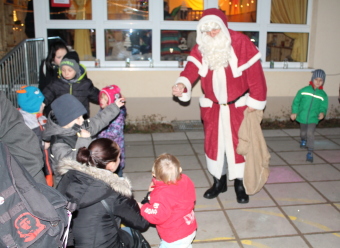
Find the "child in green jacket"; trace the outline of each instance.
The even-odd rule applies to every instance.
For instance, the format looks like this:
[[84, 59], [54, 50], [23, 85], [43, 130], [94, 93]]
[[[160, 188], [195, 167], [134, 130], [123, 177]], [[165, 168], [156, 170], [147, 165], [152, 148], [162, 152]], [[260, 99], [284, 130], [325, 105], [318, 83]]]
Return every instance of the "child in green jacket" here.
[[323, 83], [324, 85], [326, 75], [324, 71], [320, 69], [316, 69], [313, 73], [311, 80], [310, 85], [303, 88], [298, 91], [293, 101], [291, 118], [293, 121], [295, 120], [300, 123], [300, 135], [301, 139], [300, 146], [302, 148], [308, 148], [308, 152], [306, 157], [306, 161], [313, 162], [314, 138], [314, 134], [316, 126], [320, 120], [324, 118], [326, 114], [328, 106], [328, 97], [323, 88]]

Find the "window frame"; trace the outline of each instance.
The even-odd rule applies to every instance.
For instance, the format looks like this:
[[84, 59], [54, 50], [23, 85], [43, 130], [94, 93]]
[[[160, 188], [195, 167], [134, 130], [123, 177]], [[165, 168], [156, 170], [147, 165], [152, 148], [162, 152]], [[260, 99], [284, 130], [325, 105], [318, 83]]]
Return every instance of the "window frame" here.
[[[149, 0], [149, 20], [107, 20], [107, 11], [106, 0], [92, 0], [92, 20], [49, 20], [49, 6], [48, 1], [33, 0], [34, 4], [35, 29], [36, 37], [41, 37], [47, 40], [47, 29], [59, 28], [60, 29], [96, 29], [96, 49], [97, 59], [100, 59], [101, 67], [106, 68], [125, 68], [125, 61], [105, 61], [105, 40], [104, 33], [105, 29], [148, 29], [152, 30], [152, 55], [154, 68], [178, 67], [178, 61], [161, 61], [160, 50], [160, 30], [196, 30], [197, 21], [163, 21], [163, 1], [157, 0]], [[259, 50], [261, 54], [262, 67], [269, 68], [270, 62], [266, 62], [267, 32], [288, 32], [309, 33], [307, 60], [304, 64], [304, 68], [308, 67], [310, 45], [312, 13], [313, 0], [308, 0], [306, 24], [274, 24], [270, 23], [271, 0], [259, 0], [257, 3], [257, 19], [256, 23], [243, 23], [229, 22], [228, 27], [233, 30], [238, 31], [254, 31], [259, 32]], [[131, 61], [130, 69], [135, 68], [149, 68], [149, 61]], [[218, 8], [218, 0], [204, 0], [204, 9], [211, 8]], [[300, 69], [300, 62], [289, 62], [289, 69]], [[80, 61], [87, 67], [94, 67], [94, 61]], [[283, 62], [275, 62], [275, 69], [283, 68]], [[45, 49], [47, 56], [47, 41]]]

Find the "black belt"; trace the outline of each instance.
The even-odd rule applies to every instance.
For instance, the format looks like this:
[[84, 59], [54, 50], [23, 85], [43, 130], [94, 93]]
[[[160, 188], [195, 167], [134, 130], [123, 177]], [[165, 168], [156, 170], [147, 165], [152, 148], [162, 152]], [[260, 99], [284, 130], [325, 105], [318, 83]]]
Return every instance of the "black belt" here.
[[224, 104], [221, 104], [217, 102], [212, 102], [215, 104], [223, 105], [224, 106], [233, 104], [238, 100], [249, 92], [249, 88], [248, 90], [246, 90], [243, 94], [232, 101], [230, 101]]

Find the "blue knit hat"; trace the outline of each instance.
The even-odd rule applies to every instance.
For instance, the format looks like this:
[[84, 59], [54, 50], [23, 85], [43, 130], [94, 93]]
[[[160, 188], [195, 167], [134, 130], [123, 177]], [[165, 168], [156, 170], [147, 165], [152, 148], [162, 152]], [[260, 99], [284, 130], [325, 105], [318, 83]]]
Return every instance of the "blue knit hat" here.
[[322, 69], [316, 69], [318, 70], [314, 70], [313, 73], [311, 80], [312, 81], [314, 81], [314, 79], [319, 78], [320, 78], [324, 81], [322, 82], [325, 82], [326, 74]]
[[32, 86], [22, 86], [21, 89], [16, 91], [17, 93], [17, 101], [20, 108], [25, 111], [29, 113], [35, 113], [39, 112], [41, 105], [44, 101], [44, 97], [40, 90], [36, 87]]
[[51, 107], [59, 125], [63, 127], [79, 117], [87, 113], [86, 109], [83, 105], [75, 96], [68, 94], [64, 94], [56, 99], [52, 102]]

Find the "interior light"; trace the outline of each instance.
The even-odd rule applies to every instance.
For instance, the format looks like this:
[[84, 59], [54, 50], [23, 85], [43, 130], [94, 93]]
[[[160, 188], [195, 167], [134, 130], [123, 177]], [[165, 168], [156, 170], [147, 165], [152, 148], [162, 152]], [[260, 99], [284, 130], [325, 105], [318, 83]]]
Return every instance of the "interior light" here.
[[235, 8], [236, 7], [239, 5], [235, 4]]

